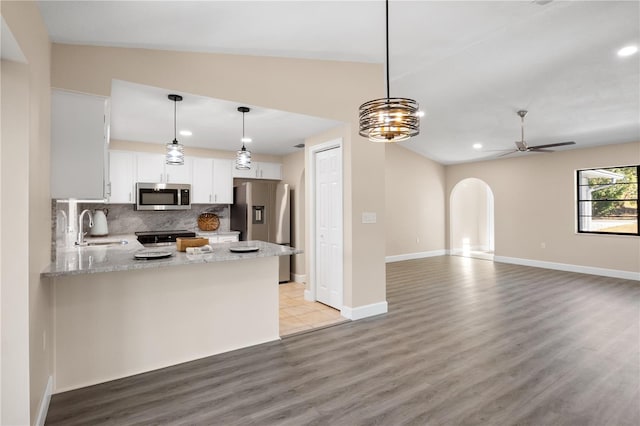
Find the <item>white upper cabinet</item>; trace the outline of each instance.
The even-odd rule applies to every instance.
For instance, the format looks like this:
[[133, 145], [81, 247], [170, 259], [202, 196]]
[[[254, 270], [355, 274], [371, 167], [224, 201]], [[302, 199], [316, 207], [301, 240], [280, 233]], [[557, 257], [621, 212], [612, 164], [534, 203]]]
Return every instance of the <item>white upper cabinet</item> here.
[[174, 183], [191, 184], [191, 169], [192, 159], [186, 158], [184, 165], [166, 165], [165, 155], [161, 154], [147, 153], [136, 153], [136, 182], [161, 183]]
[[51, 137], [51, 198], [104, 199], [106, 195], [105, 185], [109, 180], [107, 161], [107, 153], [109, 137], [109, 105], [108, 98], [58, 90], [54, 90], [52, 94]]
[[233, 160], [204, 158], [193, 158], [192, 203], [199, 204], [233, 204], [233, 184], [232, 171]]
[[276, 163], [260, 162], [259, 165], [259, 178], [263, 179], [267, 179], [282, 180], [282, 166], [280, 163]]
[[191, 203], [198, 204], [208, 204], [213, 203], [213, 159], [207, 158], [193, 158], [192, 177]]
[[135, 203], [135, 153], [126, 151], [109, 151], [109, 158], [110, 182], [108, 186], [108, 202], [114, 204], [130, 204]]
[[232, 170], [235, 164], [234, 160], [220, 159], [213, 159], [213, 202], [219, 204], [233, 204], [233, 181]]
[[233, 167], [233, 177], [238, 178], [268, 179], [275, 180], [282, 180], [282, 166], [280, 163], [260, 162], [252, 162], [250, 170], [238, 170]]

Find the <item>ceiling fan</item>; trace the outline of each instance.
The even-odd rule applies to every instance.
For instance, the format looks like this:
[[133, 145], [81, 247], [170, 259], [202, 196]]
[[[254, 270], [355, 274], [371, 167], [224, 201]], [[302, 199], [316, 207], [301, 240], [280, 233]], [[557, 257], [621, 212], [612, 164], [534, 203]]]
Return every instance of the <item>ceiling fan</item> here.
[[515, 150], [507, 152], [503, 154], [499, 155], [499, 157], [506, 156], [518, 152], [555, 152], [552, 150], [548, 148], [550, 148], [575, 144], [575, 142], [571, 141], [556, 143], [542, 145], [532, 146], [528, 146], [524, 138], [524, 118], [529, 111], [523, 110], [516, 112], [521, 119], [521, 140], [515, 142], [516, 148]]

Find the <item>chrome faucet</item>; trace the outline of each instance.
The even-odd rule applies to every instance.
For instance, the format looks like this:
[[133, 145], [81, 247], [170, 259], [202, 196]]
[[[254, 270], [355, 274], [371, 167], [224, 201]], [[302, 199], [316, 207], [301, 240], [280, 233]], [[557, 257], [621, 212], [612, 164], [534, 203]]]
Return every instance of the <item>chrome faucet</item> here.
[[93, 227], [93, 218], [90, 210], [86, 209], [80, 213], [78, 221], [78, 234], [76, 244], [78, 246], [83, 246], [87, 244], [84, 240], [84, 236], [86, 235], [86, 232], [83, 232], [83, 223], [84, 215], [87, 214], [89, 215], [89, 228]]

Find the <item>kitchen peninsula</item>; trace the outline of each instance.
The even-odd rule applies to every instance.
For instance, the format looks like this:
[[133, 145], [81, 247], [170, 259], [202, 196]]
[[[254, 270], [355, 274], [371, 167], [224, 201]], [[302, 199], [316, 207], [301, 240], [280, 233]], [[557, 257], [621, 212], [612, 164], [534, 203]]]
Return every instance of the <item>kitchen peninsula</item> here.
[[[109, 244], [59, 250], [55, 261], [41, 274], [52, 283], [54, 298], [54, 392], [61, 392], [169, 366], [228, 351], [279, 339], [278, 288], [278, 257], [301, 253], [299, 249], [258, 241], [213, 244], [213, 253], [194, 255], [178, 252], [165, 259], [134, 260], [134, 254], [144, 247], [132, 236], [123, 238], [127, 244]], [[257, 246], [257, 252], [233, 253], [231, 247]]]

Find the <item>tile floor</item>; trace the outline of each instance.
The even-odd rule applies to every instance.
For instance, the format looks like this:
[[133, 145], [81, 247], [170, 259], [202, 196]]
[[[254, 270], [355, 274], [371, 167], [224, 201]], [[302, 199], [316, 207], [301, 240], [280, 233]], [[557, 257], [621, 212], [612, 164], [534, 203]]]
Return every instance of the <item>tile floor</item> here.
[[348, 320], [340, 315], [339, 311], [318, 302], [311, 302], [304, 300], [304, 295], [305, 285], [301, 283], [292, 282], [279, 285], [280, 301], [280, 335], [283, 336], [294, 334], [343, 322]]

